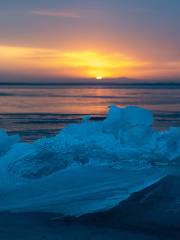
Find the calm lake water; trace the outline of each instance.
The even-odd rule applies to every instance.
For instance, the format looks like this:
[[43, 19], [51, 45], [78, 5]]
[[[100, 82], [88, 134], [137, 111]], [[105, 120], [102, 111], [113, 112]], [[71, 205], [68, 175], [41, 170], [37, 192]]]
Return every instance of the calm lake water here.
[[161, 128], [165, 128], [169, 126], [180, 126], [180, 84], [170, 85], [141, 85], [136, 85], [55, 85], [0, 85], [0, 128], [4, 128], [11, 133], [19, 133], [23, 139], [30, 141], [43, 136], [49, 136], [55, 134], [67, 124], [81, 121], [83, 115], [92, 115], [92, 120], [99, 120], [105, 116], [108, 110], [108, 106], [113, 104], [122, 107], [129, 105], [134, 105], [144, 107], [153, 111], [155, 116], [155, 127]]

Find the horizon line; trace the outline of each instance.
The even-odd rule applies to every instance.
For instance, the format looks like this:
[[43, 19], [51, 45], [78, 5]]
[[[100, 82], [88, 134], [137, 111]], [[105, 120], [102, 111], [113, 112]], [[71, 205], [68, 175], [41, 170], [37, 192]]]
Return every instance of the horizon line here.
[[154, 80], [147, 82], [138, 81], [134, 82], [105, 82], [101, 81], [95, 82], [27, 82], [29, 81], [25, 82], [17, 81], [18, 82], [12, 81], [11, 82], [5, 81], [1, 82], [0, 80], [0, 85], [180, 85], [180, 81], [160, 81], [154, 82]]

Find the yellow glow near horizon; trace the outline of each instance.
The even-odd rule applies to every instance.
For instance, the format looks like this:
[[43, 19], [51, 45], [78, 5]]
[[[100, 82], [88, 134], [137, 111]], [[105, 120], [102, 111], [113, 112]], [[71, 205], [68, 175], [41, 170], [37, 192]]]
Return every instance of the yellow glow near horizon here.
[[98, 76], [109, 77], [113, 77], [118, 76], [120, 72], [125, 74], [133, 69], [137, 68], [144, 65], [145, 63], [136, 61], [124, 56], [116, 54], [110, 53], [101, 53], [94, 51], [64, 51], [53, 49], [48, 49], [28, 48], [22, 47], [0, 46], [0, 70], [5, 70], [9, 72], [21, 72], [25, 73], [29, 71], [33, 74], [33, 71], [40, 76], [42, 72], [54, 76], [60, 76], [85, 77], [95, 78]]
[[96, 80], [102, 80], [104, 78], [102, 76], [98, 76], [97, 75]]
[[138, 68], [148, 63], [144, 62], [141, 62], [121, 55], [110, 53], [101, 53], [94, 51], [71, 51], [73, 52], [68, 52], [60, 53], [56, 61], [57, 61], [56, 64], [63, 65], [68, 68], [79, 69], [79, 73], [80, 72], [87, 77], [91, 77], [94, 78], [97, 76], [103, 76], [108, 78], [115, 77], [119, 76], [120, 72], [125, 74], [130, 73], [132, 69]]
[[[146, 61], [139, 60], [122, 54], [110, 52], [88, 51], [69, 51], [57, 49], [35, 48], [22, 47], [6, 46], [0, 46], [0, 72], [24, 74], [24, 75], [29, 74], [36, 76], [69, 77], [78, 77], [93, 78], [99, 80], [106, 78], [122, 77], [131, 77], [152, 76], [154, 72], [155, 75], [159, 74], [166, 70], [172, 73], [179, 70], [180, 63], [153, 63]], [[159, 69], [157, 68], [157, 64], [159, 64]]]

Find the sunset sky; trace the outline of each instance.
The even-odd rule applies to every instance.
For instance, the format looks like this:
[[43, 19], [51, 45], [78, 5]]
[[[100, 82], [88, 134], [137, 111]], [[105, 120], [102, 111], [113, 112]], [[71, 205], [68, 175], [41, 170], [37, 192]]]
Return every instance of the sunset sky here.
[[166, 79], [174, 81], [180, 78], [180, 0], [33, 0], [29, 1], [15, 0], [8, 0], [4, 1], [0, 0], [0, 81], [25, 81], [41, 79], [50, 79], [58, 81], [62, 79], [75, 78], [79, 78], [83, 79], [90, 78], [95, 79], [98, 75], [106, 79], [123, 77], [141, 79]]

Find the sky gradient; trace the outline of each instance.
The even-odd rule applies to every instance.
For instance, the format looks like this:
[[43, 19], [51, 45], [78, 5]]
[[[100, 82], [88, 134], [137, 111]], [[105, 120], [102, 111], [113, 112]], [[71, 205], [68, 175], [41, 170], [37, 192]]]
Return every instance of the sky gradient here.
[[170, 79], [173, 81], [180, 78], [180, 0], [174, 0], [85, 0], [33, 0], [29, 1], [13, 0], [8, 0], [4, 1], [0, 0], [0, 81], [26, 81], [26, 79], [53, 79], [58, 81], [62, 78], [95, 78], [98, 76], [105, 78], [119, 78], [123, 77], [141, 79]]

